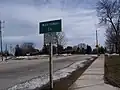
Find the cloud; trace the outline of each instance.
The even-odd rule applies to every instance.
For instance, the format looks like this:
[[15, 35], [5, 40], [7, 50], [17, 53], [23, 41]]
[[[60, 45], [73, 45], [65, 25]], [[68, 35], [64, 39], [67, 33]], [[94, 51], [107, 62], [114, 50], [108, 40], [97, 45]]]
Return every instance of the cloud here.
[[[98, 19], [96, 15], [96, 10], [94, 9], [96, 1], [88, 0], [64, 0], [48, 0], [50, 1], [44, 0], [1, 0], [0, 3], [0, 19], [5, 20], [6, 24], [5, 22], [3, 30], [4, 41], [7, 42], [20, 42], [29, 41], [34, 42], [37, 44], [40, 42], [39, 44], [43, 44], [43, 36], [38, 34], [39, 30], [38, 23], [42, 21], [52, 20], [57, 19], [62, 19], [63, 23], [63, 30], [65, 33], [68, 40], [68, 44], [71, 45], [80, 44], [78, 43], [85, 42], [93, 46], [95, 46], [95, 32], [96, 28], [95, 25], [98, 21]], [[99, 31], [101, 37], [100, 39], [100, 43], [104, 44], [104, 30], [102, 29], [103, 30]], [[36, 45], [38, 46], [42, 46], [43, 45]]]

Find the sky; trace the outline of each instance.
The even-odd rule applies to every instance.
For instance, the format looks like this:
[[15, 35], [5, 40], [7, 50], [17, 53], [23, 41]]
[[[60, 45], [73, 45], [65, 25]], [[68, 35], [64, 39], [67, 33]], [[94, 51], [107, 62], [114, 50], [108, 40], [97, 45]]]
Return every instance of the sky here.
[[62, 19], [63, 24], [62, 27], [62, 31], [65, 33], [67, 41], [67, 45], [76, 45], [80, 43], [86, 43], [92, 46], [93, 47], [95, 47], [95, 30], [98, 29], [99, 44], [102, 45], [104, 45], [105, 35], [105, 30], [102, 28], [98, 27], [97, 22], [98, 24], [98, 19], [96, 11], [96, 4], [97, 0], [0, 0], [0, 20], [4, 21], [6, 22], [2, 24], [3, 28], [2, 27], [3, 38], [3, 42], [9, 44], [19, 44], [25, 42], [34, 42], [37, 48], [41, 48], [43, 44], [43, 35], [40, 35], [39, 32], [39, 22], [51, 20]]

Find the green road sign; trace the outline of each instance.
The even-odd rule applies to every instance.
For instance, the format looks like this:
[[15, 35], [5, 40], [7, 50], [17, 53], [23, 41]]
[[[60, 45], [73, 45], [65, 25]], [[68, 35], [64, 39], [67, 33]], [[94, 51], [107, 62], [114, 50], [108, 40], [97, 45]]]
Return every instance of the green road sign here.
[[62, 27], [61, 20], [54, 20], [54, 21], [40, 22], [39, 25], [40, 26], [39, 30], [40, 28], [39, 32], [40, 34], [44, 33], [53, 32], [61, 32]]

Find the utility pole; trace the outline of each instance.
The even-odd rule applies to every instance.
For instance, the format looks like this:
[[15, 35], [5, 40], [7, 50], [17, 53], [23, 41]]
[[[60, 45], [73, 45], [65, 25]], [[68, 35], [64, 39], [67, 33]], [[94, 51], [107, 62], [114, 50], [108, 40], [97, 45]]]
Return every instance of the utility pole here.
[[98, 44], [98, 33], [96, 28], [96, 44], [97, 54], [99, 54], [98, 47], [99, 49]]
[[6, 46], [5, 53], [6, 59], [7, 61], [7, 56], [8, 52], [7, 47], [7, 43]]
[[12, 44], [10, 44], [9, 49], [10, 47], [10, 51], [9, 52], [11, 56], [12, 53]]
[[0, 20], [0, 38], [1, 50], [1, 58], [3, 62], [3, 54], [2, 41], [2, 29], [1, 31], [2, 27], [2, 23], [5, 23]]
[[96, 47], [98, 44], [98, 34], [96, 29]]

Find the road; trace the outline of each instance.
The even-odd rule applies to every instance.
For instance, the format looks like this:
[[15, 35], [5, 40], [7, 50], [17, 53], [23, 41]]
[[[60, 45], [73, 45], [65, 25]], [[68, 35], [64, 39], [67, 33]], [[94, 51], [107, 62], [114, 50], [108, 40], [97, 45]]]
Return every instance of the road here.
[[[49, 72], [49, 62], [47, 58], [46, 59], [30, 60], [18, 60], [20, 61], [16, 60], [17, 61], [13, 60], [9, 60], [8, 62], [0, 62], [0, 90], [5, 90], [10, 87], [25, 81], [28, 80], [29, 80], [35, 77], [43, 75]], [[75, 56], [61, 57], [57, 58], [53, 58], [54, 63], [53, 61], [53, 63], [54, 71], [65, 68], [66, 67], [75, 62], [80, 60], [84, 60], [91, 57], [92, 56], [84, 55], [73, 55]]]

